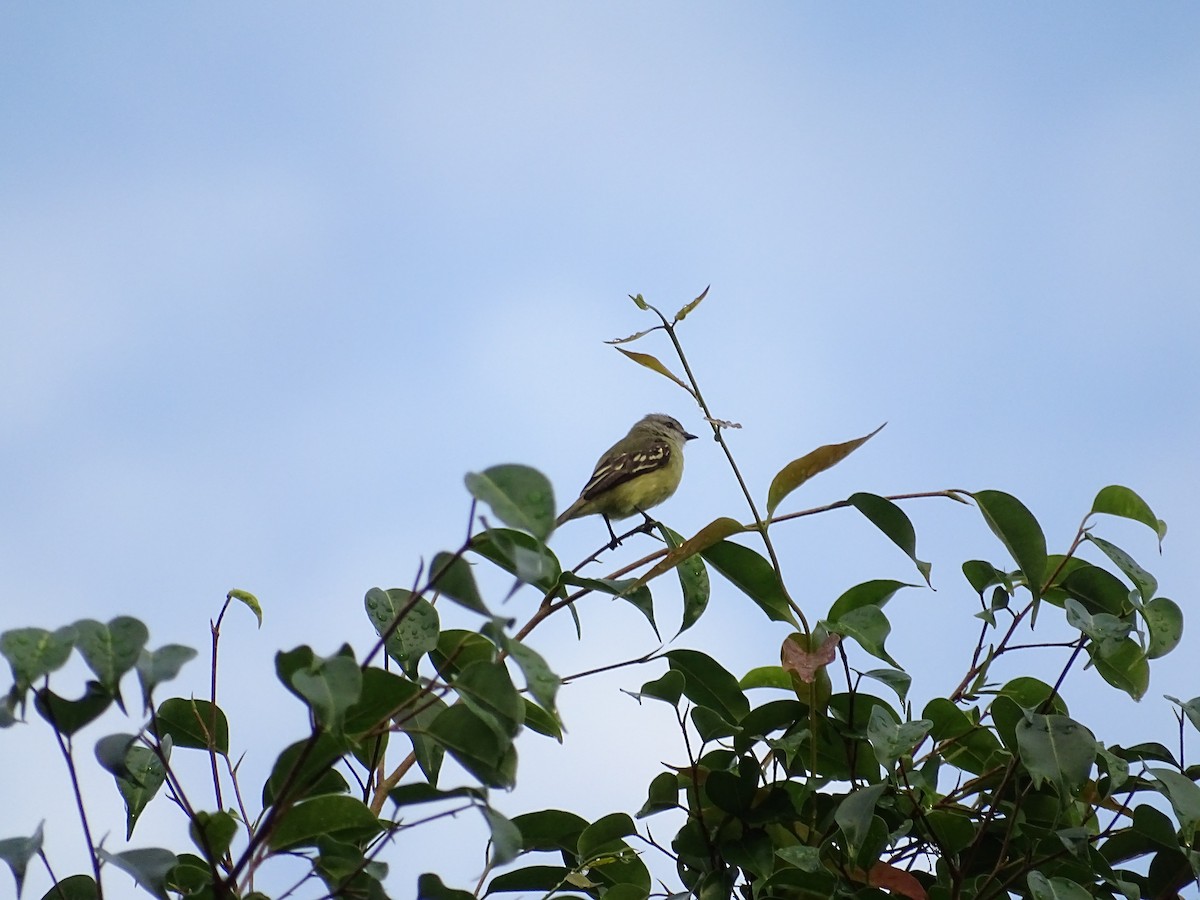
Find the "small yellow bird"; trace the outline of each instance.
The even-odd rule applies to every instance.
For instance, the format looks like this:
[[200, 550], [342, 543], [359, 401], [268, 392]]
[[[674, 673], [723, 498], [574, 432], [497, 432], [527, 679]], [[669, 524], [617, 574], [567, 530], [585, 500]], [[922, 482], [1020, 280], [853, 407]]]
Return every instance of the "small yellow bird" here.
[[649, 414], [631, 428], [627, 435], [607, 450], [597, 462], [592, 475], [575, 502], [558, 517], [556, 525], [560, 526], [569, 520], [597, 513], [603, 517], [612, 537], [611, 549], [617, 545], [618, 540], [611, 524], [611, 519], [624, 519], [640, 511], [651, 522], [646, 510], [663, 502], [675, 492], [681, 480], [683, 469], [683, 445], [697, 436], [687, 432], [675, 418], [662, 414]]

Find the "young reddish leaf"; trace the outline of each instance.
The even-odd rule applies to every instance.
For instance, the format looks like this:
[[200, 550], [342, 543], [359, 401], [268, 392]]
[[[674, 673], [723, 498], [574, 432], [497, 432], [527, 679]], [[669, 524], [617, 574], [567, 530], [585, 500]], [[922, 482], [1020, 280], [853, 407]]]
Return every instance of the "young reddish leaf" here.
[[789, 463], [780, 470], [771, 483], [768, 493], [767, 508], [768, 516], [772, 515], [782, 500], [802, 484], [817, 474], [830, 468], [838, 463], [876, 434], [884, 427], [885, 423], [869, 434], [844, 443], [824, 445]]
[[806, 683], [811, 684], [814, 680], [818, 671], [836, 658], [836, 649], [842, 637], [837, 634], [829, 634], [815, 650], [809, 650], [805, 645], [809, 639], [801, 633], [793, 633], [784, 640], [781, 649], [781, 660], [783, 669], [794, 674]]

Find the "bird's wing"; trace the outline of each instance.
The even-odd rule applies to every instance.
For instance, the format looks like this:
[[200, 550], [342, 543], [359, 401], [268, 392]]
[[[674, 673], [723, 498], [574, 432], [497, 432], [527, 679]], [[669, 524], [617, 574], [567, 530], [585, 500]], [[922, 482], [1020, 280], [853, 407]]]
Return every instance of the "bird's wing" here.
[[591, 499], [620, 485], [636, 477], [661, 468], [667, 464], [671, 455], [671, 447], [667, 442], [656, 441], [648, 446], [633, 452], [620, 453], [610, 458], [602, 459], [581, 492], [581, 498]]

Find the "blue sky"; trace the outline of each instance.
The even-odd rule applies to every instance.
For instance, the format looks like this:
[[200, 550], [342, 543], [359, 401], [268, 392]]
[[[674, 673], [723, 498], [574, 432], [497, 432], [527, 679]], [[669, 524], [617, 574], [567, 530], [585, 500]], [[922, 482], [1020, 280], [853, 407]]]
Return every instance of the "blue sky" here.
[[[7, 7], [0, 15], [0, 466], [0, 629], [133, 614], [149, 622], [153, 642], [207, 646], [207, 623], [231, 586], [259, 595], [267, 623], [227, 623], [224, 688], [237, 742], [283, 746], [304, 724], [273, 682], [273, 652], [307, 642], [322, 654], [370, 639], [361, 596], [370, 586], [408, 585], [419, 560], [460, 541], [468, 509], [462, 473], [510, 460], [541, 467], [569, 503], [601, 450], [646, 411], [670, 411], [697, 433], [703, 424], [684, 394], [601, 343], [652, 324], [624, 296], [636, 292], [672, 310], [712, 283], [709, 297], [680, 332], [716, 415], [744, 424], [729, 438], [760, 498], [778, 467], [814, 447], [890, 425], [856, 455], [788, 501], [798, 508], [868, 491], [1001, 488], [1024, 499], [1062, 550], [1099, 487], [1117, 482], [1137, 489], [1171, 528], [1161, 558], [1149, 532], [1114, 522], [1101, 528], [1159, 576], [1162, 591], [1188, 609], [1199, 584], [1188, 562], [1200, 540], [1196, 340], [1200, 225], [1200, 11], [1188, 4], [919, 5], [679, 4], [362, 5], [330, 9], [267, 3], [247, 6]], [[653, 766], [682, 752], [665, 716], [619, 695], [659, 672], [626, 670], [565, 691], [566, 747], [522, 739], [526, 785], [496, 802], [509, 813], [553, 803], [591, 815], [638, 806]], [[908, 506], [938, 589], [893, 600], [892, 653], [913, 669], [919, 699], [958, 683], [976, 621], [958, 563], [974, 555], [1001, 562], [1001, 549], [972, 511], [943, 502]], [[849, 584], [872, 577], [913, 578], [906, 560], [860, 521], [842, 513], [791, 527], [780, 539], [801, 601], [818, 617]], [[1161, 693], [1195, 696], [1193, 634], [1155, 668], [1149, 696], [1137, 706], [1082, 673], [1067, 682], [1072, 709], [1107, 741], [1172, 740], [1173, 720]], [[656, 644], [632, 613], [600, 600], [585, 616], [585, 642], [550, 624], [539, 645], [563, 673], [640, 654]], [[742, 668], [774, 661], [783, 632], [722, 586], [707, 621], [680, 640]], [[661, 517], [684, 533], [721, 514], [746, 515], [714, 444], [690, 445], [687, 481]], [[473, 885], [480, 858], [431, 831], [418, 865], [393, 858], [397, 892], [427, 866], [460, 886]], [[33, 831], [50, 790], [11, 771], [0, 778], [9, 806], [0, 837]], [[564, 561], [585, 556], [604, 531], [586, 519], [554, 538]], [[81, 843], [66, 812], [47, 837], [53, 856], [70, 861]], [[0, 735], [11, 752], [50, 746], [35, 727]], [[167, 811], [133, 846], [178, 827]], [[612, 747], [612, 734], [635, 728], [644, 745]], [[199, 662], [179, 690], [205, 691]], [[652, 337], [637, 349], [670, 356]], [[270, 765], [251, 754], [247, 774]]]

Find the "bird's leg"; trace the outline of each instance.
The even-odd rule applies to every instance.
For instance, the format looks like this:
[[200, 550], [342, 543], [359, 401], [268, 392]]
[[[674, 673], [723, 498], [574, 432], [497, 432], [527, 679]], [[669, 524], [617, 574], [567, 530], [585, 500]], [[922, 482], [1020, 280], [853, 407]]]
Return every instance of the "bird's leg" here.
[[613, 550], [621, 543], [614, 531], [610, 519], [606, 514], [601, 514], [609, 531], [612, 540], [608, 546], [608, 549]]
[[640, 529], [643, 533], [650, 534], [652, 529], [659, 523], [648, 514], [643, 510], [638, 510], [643, 516], [645, 521], [644, 522]]

